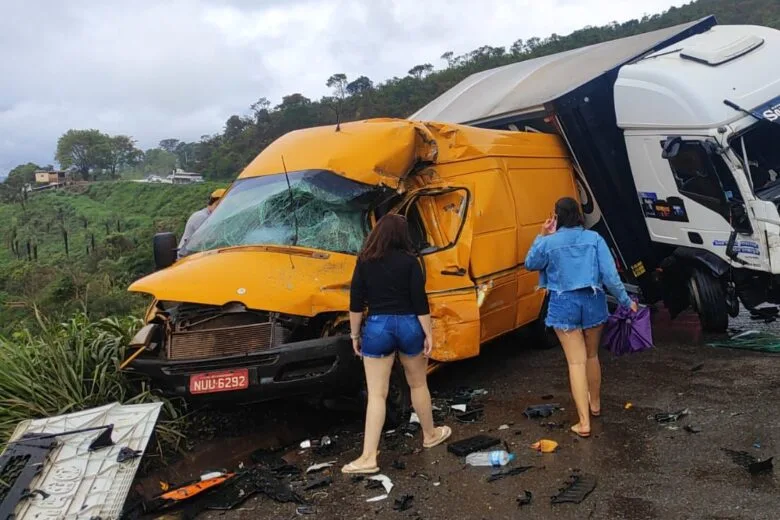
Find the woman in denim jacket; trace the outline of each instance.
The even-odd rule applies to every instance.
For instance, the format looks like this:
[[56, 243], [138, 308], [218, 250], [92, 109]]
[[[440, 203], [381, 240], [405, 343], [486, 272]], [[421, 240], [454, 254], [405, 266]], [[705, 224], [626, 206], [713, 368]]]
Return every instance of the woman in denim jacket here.
[[619, 277], [614, 260], [603, 238], [598, 233], [583, 229], [584, 222], [579, 203], [571, 198], [563, 198], [556, 202], [554, 217], [546, 221], [539, 236], [534, 241], [527, 255], [525, 266], [528, 270], [540, 271], [540, 287], [546, 288], [550, 294], [546, 325], [554, 329], [563, 347], [568, 364], [570, 384], [580, 421], [570, 429], [581, 437], [591, 436], [590, 415], [597, 417], [601, 412], [600, 392], [601, 374], [598, 352], [603, 326], [609, 316], [603, 286], [618, 300], [620, 305], [637, 311], [637, 304], [630, 299]]

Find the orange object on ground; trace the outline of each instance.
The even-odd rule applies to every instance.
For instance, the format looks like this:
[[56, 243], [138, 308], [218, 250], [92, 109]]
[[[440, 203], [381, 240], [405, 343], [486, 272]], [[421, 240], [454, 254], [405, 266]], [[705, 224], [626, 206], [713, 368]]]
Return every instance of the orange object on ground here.
[[544, 453], [552, 453], [556, 451], [558, 447], [558, 443], [555, 441], [547, 439], [543, 439], [531, 445], [531, 448], [537, 451]]

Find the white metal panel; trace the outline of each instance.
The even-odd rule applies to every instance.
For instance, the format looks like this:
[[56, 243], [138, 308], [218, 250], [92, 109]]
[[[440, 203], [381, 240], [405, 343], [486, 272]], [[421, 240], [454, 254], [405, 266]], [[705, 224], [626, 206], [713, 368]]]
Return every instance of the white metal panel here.
[[510, 114], [532, 112], [541, 109], [544, 104], [565, 94], [625, 62], [643, 54], [660, 42], [666, 40], [696, 24], [696, 22], [593, 45], [553, 55], [520, 62], [475, 74], [470, 76], [411, 116], [410, 119], [459, 123], [471, 123], [501, 117]]
[[125, 447], [143, 452], [154, 429], [162, 404], [158, 403], [131, 405], [122, 405], [115, 403], [79, 412], [20, 423], [12, 436], [11, 441], [18, 440], [26, 433], [59, 433], [93, 427], [113, 424], [113, 446], [90, 452], [87, 447], [101, 432], [90, 432], [61, 437], [40, 472], [30, 484], [30, 489], [43, 491], [45, 495], [37, 494], [16, 506], [15, 520], [36, 520], [51, 519], [64, 520], [100, 518], [104, 520], [118, 519], [141, 459], [137, 458], [120, 463], [116, 459], [121, 448]]
[[[717, 128], [744, 117], [743, 113], [734, 110], [723, 103], [726, 98], [745, 109], [750, 110], [780, 95], [780, 69], [777, 64], [780, 54], [780, 31], [760, 26], [715, 26], [707, 32], [693, 36], [671, 47], [621, 68], [615, 87], [615, 105], [618, 124], [622, 129], [694, 129]], [[682, 58], [680, 52], [690, 48], [701, 54], [716, 54], [719, 49], [727, 49], [738, 43], [762, 38], [763, 44], [732, 60], [714, 66]]]

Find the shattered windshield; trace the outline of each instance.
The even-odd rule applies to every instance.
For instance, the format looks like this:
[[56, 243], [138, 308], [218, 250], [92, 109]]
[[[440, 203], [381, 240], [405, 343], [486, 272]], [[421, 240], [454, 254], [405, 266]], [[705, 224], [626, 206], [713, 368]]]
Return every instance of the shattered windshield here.
[[360, 184], [325, 170], [305, 170], [283, 174], [249, 178], [236, 181], [225, 197], [201, 227], [195, 232], [187, 246], [186, 254], [233, 246], [262, 245], [295, 245], [328, 251], [355, 254], [359, 251], [367, 232], [366, 216], [369, 205], [380, 191], [377, 187]]
[[754, 192], [760, 199], [767, 190], [775, 191], [774, 188], [780, 188], [780, 124], [776, 124], [765, 121], [758, 121], [743, 134], [731, 140], [731, 147], [744, 163], [746, 155]]

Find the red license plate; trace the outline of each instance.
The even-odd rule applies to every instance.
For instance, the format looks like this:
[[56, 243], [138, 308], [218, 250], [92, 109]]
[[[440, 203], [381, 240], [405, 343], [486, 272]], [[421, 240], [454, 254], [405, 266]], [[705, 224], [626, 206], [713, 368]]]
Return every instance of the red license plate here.
[[201, 394], [222, 392], [240, 390], [248, 388], [249, 384], [248, 368], [225, 371], [196, 374], [190, 376], [189, 390], [191, 394]]

